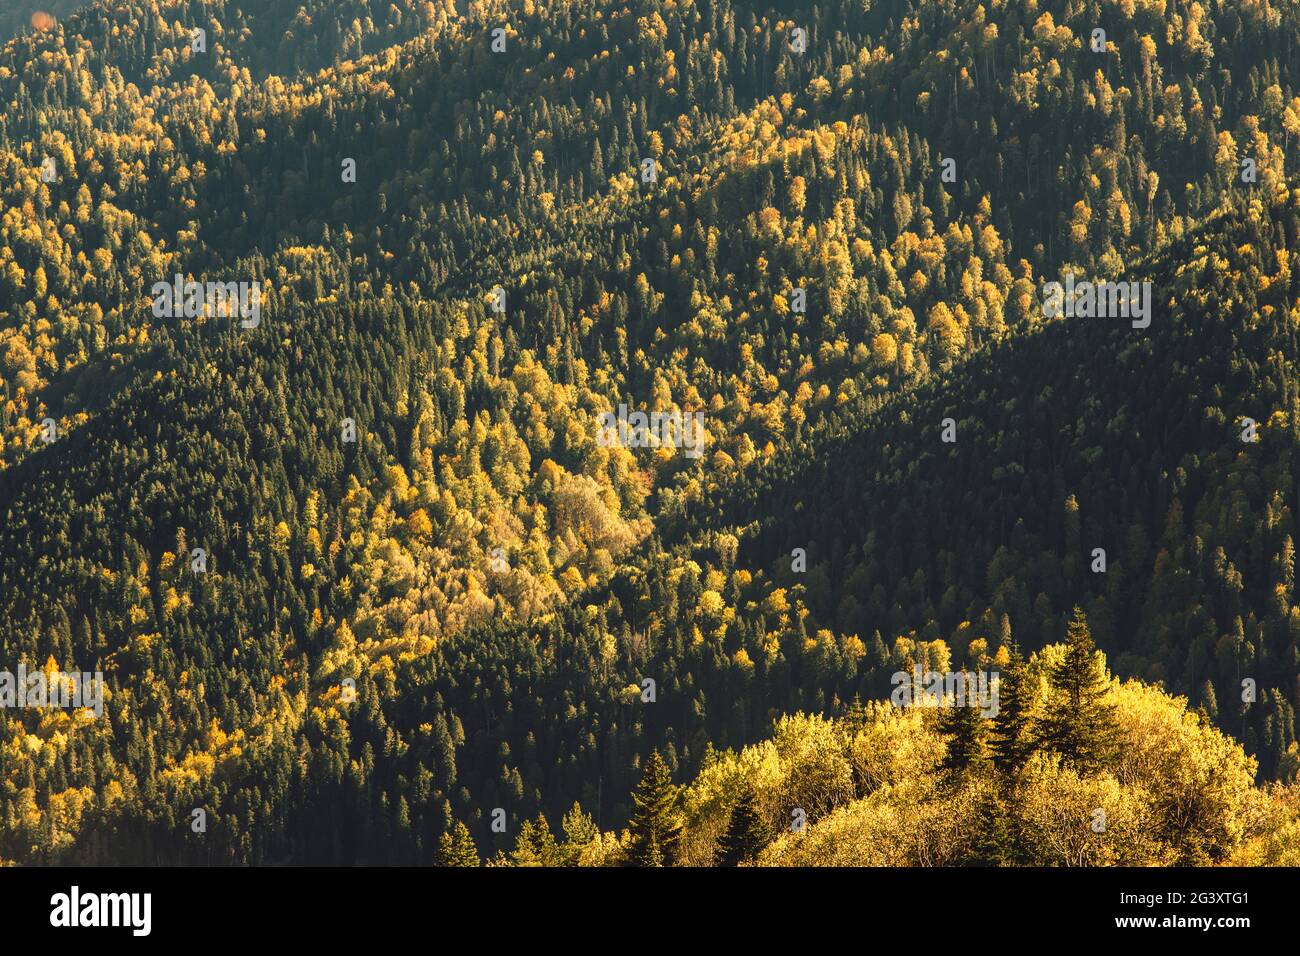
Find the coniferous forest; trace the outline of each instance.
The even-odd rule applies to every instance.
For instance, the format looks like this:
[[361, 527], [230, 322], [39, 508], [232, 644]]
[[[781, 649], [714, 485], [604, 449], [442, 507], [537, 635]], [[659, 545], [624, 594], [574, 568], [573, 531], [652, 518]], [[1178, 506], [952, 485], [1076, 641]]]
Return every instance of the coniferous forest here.
[[[856, 866], [1300, 866], [1300, 589], [1300, 258], [1300, 4], [1270, 0], [11, 0], [0, 19], [0, 860], [21, 865]], [[80, 675], [103, 677], [94, 700], [53, 694]]]

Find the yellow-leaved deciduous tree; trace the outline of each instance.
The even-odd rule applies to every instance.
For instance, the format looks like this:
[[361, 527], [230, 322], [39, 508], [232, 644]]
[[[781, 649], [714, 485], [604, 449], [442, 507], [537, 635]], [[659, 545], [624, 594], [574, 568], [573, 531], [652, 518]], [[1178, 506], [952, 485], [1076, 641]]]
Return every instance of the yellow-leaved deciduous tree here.
[[716, 590], [706, 590], [701, 593], [698, 606], [699, 611], [705, 623], [712, 627], [719, 625], [722, 621], [726, 606], [725, 601]]
[[1174, 862], [1174, 852], [1155, 838], [1156, 831], [1149, 801], [1143, 792], [1122, 786], [1112, 775], [1084, 777], [1069, 767], [1062, 767], [1052, 755], [1037, 754], [1026, 769], [1021, 802], [1017, 810], [1017, 824], [1022, 835], [1021, 842], [1032, 865], [1053, 866], [1168, 865]]
[[827, 282], [826, 291], [828, 310], [832, 317], [838, 317], [843, 313], [847, 305], [853, 273], [847, 245], [842, 239], [835, 239], [824, 244], [819, 251], [819, 257]]
[[818, 715], [794, 715], [780, 718], [776, 723], [773, 736], [784, 780], [779, 806], [787, 829], [793, 811], [802, 809], [810, 825], [853, 799], [854, 791], [852, 768], [834, 722]]
[[807, 87], [807, 92], [814, 102], [820, 102], [830, 95], [832, 88], [830, 82], [823, 76], [820, 75], [813, 78], [809, 83]]
[[422, 543], [427, 541], [431, 535], [433, 530], [432, 522], [424, 508], [417, 508], [407, 519], [407, 528], [411, 536]]
[[1074, 204], [1069, 230], [1070, 240], [1079, 250], [1086, 246], [1089, 233], [1089, 227], [1092, 217], [1091, 208], [1082, 199]]
[[978, 801], [971, 788], [966, 788], [940, 799], [923, 799], [921, 792], [906, 789], [879, 800], [859, 800], [837, 810], [801, 834], [790, 831], [789, 825], [759, 859], [760, 865], [787, 866], [944, 866], [959, 864], [977, 826]]
[[806, 197], [806, 182], [803, 176], [794, 176], [788, 188], [788, 200], [791, 211], [797, 216], [802, 214], [805, 207]]
[[928, 327], [942, 355], [949, 357], [954, 357], [962, 352], [965, 344], [965, 333], [956, 320], [948, 305], [940, 301], [931, 308], [928, 318]]
[[779, 811], [777, 800], [783, 779], [776, 747], [773, 741], [768, 740], [737, 753], [726, 752], [707, 762], [691, 784], [682, 791], [681, 803], [684, 826], [679, 852], [682, 865], [706, 866], [715, 864], [717, 843], [727, 829], [732, 809], [746, 788], [752, 788], [756, 795], [760, 814], [771, 825], [776, 825]]
[[274, 528], [272, 534], [272, 545], [274, 550], [279, 551], [284, 551], [288, 546], [291, 537], [291, 533], [288, 526], [284, 521], [280, 521]]
[[1223, 861], [1251, 830], [1256, 763], [1238, 744], [1185, 707], [1185, 700], [1170, 697], [1158, 688], [1130, 680], [1117, 687], [1113, 695], [1119, 738], [1114, 773], [1121, 785], [1144, 790], [1152, 805], [1152, 827], [1167, 835], [1179, 865], [1200, 865]]
[[1238, 152], [1236, 143], [1231, 133], [1227, 130], [1219, 132], [1215, 156], [1215, 168], [1220, 180], [1220, 185], [1226, 187], [1236, 180], [1238, 169]]
[[1300, 137], [1300, 97], [1293, 97], [1282, 112], [1281, 120], [1285, 135], [1284, 142], [1284, 153], [1289, 153], [1289, 141], [1292, 136]]
[[871, 357], [876, 364], [891, 368], [898, 363], [898, 340], [886, 332], [883, 332], [871, 339]]

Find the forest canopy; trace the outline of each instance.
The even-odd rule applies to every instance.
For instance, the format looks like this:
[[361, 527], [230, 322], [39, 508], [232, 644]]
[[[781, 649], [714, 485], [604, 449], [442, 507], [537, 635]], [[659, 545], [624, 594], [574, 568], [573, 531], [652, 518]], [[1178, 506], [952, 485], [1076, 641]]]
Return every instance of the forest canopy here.
[[[724, 0], [105, 0], [47, 3], [0, 20], [0, 672], [102, 674], [104, 710], [0, 706], [0, 862], [654, 865], [1296, 865], [1300, 848], [1300, 626], [1293, 539], [1300, 492], [1300, 275], [1289, 266], [1299, 235], [1300, 6], [1240, 0], [896, 0], [750, 5]], [[1044, 287], [1069, 281], [1150, 284], [1150, 324], [1044, 309]], [[999, 695], [996, 715], [961, 706], [897, 707], [895, 677], [918, 671], [978, 675]], [[186, 300], [186, 285], [257, 289], [257, 322], [225, 300]]]

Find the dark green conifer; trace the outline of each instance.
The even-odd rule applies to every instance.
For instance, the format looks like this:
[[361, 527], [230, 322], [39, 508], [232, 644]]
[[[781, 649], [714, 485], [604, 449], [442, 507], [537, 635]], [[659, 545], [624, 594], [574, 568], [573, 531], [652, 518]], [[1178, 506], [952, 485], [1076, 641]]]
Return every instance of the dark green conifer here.
[[753, 788], [747, 786], [741, 794], [731, 812], [728, 828], [719, 841], [717, 853], [718, 866], [732, 867], [754, 861], [758, 855], [772, 840], [771, 829], [763, 819], [758, 807], [756, 795]]
[[682, 827], [680, 819], [678, 789], [672, 784], [668, 767], [658, 752], [654, 750], [648, 759], [642, 779], [633, 796], [634, 807], [629, 825], [631, 839], [628, 860], [631, 865], [646, 867], [671, 865], [674, 861], [676, 849]]
[[1025, 661], [1013, 640], [1008, 646], [1008, 662], [1001, 667], [998, 680], [997, 709], [990, 734], [989, 747], [993, 764], [1001, 772], [1013, 775], [1021, 769], [1033, 750], [1031, 711], [1033, 697]]
[[945, 699], [939, 715], [938, 730], [948, 738], [946, 752], [940, 766], [951, 781], [977, 766], [984, 758], [984, 722], [978, 701], [974, 699], [975, 676], [964, 672], [960, 676], [966, 683], [964, 699], [950, 698]]
[[1115, 747], [1116, 729], [1113, 705], [1107, 701], [1108, 683], [1090, 633], [1086, 616], [1077, 606], [1067, 629], [1067, 643], [1065, 657], [1050, 672], [1052, 692], [1039, 727], [1039, 739], [1042, 744], [1058, 753], [1066, 764], [1084, 773], [1094, 773], [1104, 765]]

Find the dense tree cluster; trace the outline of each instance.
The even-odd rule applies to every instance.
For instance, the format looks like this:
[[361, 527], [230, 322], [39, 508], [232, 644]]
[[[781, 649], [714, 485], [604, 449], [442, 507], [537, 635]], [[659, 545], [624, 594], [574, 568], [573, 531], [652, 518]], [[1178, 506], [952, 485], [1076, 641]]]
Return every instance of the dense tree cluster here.
[[[952, 834], [951, 850], [912, 862], [1278, 861], [1294, 850], [1295, 794], [1253, 783], [1295, 780], [1300, 628], [1294, 581], [1297, 291], [1289, 260], [1300, 230], [1289, 145], [1300, 136], [1300, 10], [1255, 2], [951, 0], [752, 6], [721, 0], [442, 3], [405, 0], [100, 0], [0, 47], [0, 665], [104, 671], [109, 691], [102, 719], [56, 710], [0, 710], [0, 858], [22, 862], [345, 862], [533, 864], [843, 862], [890, 828]], [[1164, 824], [1138, 733], [1169, 725], [1191, 736], [1161, 760], [1221, 760], [1231, 792], [1197, 817], [1228, 829], [1195, 838]], [[896, 671], [1003, 668], [1003, 718], [994, 725], [880, 709]], [[1153, 325], [1044, 316], [1040, 287], [1063, 273], [1153, 281]], [[651, 413], [703, 413], [708, 446], [696, 460], [669, 446], [608, 447], [597, 422], [621, 402]], [[190, 317], [155, 317], [150, 288], [175, 277], [261, 283], [260, 326], [208, 309]], [[1121, 822], [1081, 850], [1052, 813], [1092, 800]], [[854, 750], [904, 743], [917, 762], [898, 775]], [[1202, 719], [1144, 685], [1103, 680], [1093, 640], [1117, 671], [1186, 698]], [[828, 756], [807, 788], [789, 775], [807, 753]], [[737, 769], [761, 758], [780, 770], [760, 780]], [[788, 833], [792, 808], [807, 812], [808, 833]]]

